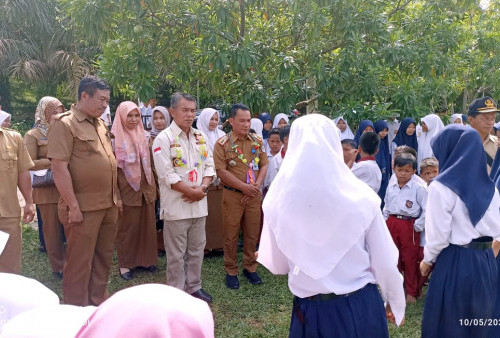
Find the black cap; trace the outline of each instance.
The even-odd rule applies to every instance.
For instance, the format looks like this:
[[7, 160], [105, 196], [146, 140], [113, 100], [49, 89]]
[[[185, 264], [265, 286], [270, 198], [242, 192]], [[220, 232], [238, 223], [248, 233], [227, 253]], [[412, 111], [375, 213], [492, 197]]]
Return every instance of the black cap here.
[[487, 96], [487, 97], [480, 98], [475, 100], [469, 104], [468, 111], [468, 116], [476, 116], [481, 113], [499, 112], [500, 110], [497, 109], [497, 104], [492, 98]]

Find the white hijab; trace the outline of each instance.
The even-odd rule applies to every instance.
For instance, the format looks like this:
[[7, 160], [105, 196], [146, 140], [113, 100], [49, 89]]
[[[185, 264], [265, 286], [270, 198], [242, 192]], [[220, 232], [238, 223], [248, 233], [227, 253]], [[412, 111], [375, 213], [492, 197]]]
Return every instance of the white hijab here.
[[443, 128], [444, 130], [444, 125], [439, 116], [435, 114], [430, 114], [422, 118], [422, 122], [424, 122], [427, 126], [428, 130], [427, 132], [423, 132], [418, 140], [418, 154], [417, 152], [418, 167], [422, 160], [429, 157], [434, 157], [433, 152], [430, 144], [433, 137], [437, 135]]
[[346, 129], [340, 134], [340, 139], [341, 141], [345, 139], [354, 139], [354, 134], [350, 128], [348, 124], [346, 118], [345, 120], [343, 116], [339, 116], [334, 120], [335, 126], [341, 120], [343, 120], [344, 121], [346, 125]]
[[[313, 279], [321, 279], [330, 273], [347, 253], [364, 235], [366, 230], [380, 211], [380, 198], [364, 183], [355, 177], [344, 162], [340, 139], [340, 132], [332, 120], [320, 114], [311, 114], [297, 119], [291, 127], [288, 149], [280, 169], [263, 202], [264, 220], [264, 227], [269, 227], [275, 236], [277, 245], [284, 255], [298, 268]], [[275, 265], [269, 252], [259, 252], [259, 261], [272, 271]], [[290, 196], [294, 196], [294, 203], [290, 203]]]
[[153, 122], [152, 124], [152, 128], [150, 133], [153, 138], [157, 137], [159, 133], [169, 127], [171, 121], [169, 112], [167, 108], [163, 106], [156, 106], [153, 110], [153, 114], [152, 118], [154, 122], [154, 112], [157, 111], [161, 112], [163, 114], [166, 124], [165, 128], [160, 130], [155, 127]]
[[287, 115], [283, 113], [280, 113], [275, 116], [273, 124], [273, 128], [278, 128], [279, 121], [282, 119], [284, 119], [288, 125], [289, 123], [289, 119]]
[[198, 117], [196, 124], [197, 129], [203, 132], [207, 137], [207, 142], [209, 146], [211, 151], [213, 152], [216, 141], [221, 137], [225, 135], [225, 133], [217, 127], [212, 131], [209, 130], [209, 126], [210, 120], [215, 113], [217, 113], [219, 117], [219, 123], [220, 121], [220, 115], [218, 111], [212, 108], [204, 108]]
[[0, 126], [8, 117], [12, 117], [10, 116], [12, 115], [2, 110], [0, 110]]
[[462, 114], [452, 114], [450, 120], [450, 124], [453, 124], [454, 122], [457, 118], [460, 119], [461, 123], [463, 123], [463, 121]]
[[262, 138], [263, 136], [262, 132], [263, 130], [263, 125], [262, 121], [258, 118], [252, 118], [251, 121], [251, 129], [253, 129], [256, 133], [258, 135]]

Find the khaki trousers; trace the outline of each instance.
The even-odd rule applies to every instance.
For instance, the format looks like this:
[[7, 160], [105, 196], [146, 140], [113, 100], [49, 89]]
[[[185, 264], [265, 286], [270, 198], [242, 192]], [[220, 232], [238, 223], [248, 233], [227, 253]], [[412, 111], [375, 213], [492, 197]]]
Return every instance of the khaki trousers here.
[[21, 270], [22, 242], [22, 231], [20, 221], [20, 217], [0, 217], [0, 230], [9, 234], [9, 238], [3, 251], [0, 255], [0, 272], [18, 274], [20, 274]]
[[59, 202], [59, 218], [64, 226], [67, 241], [66, 260], [64, 265], [63, 288], [64, 303], [81, 306], [93, 305], [97, 306], [109, 297], [107, 286], [114, 248], [118, 211], [116, 207], [100, 210], [82, 212], [83, 216], [83, 223], [68, 225], [68, 209], [64, 202]]
[[206, 243], [205, 232], [205, 221], [206, 217], [202, 217], [171, 221], [164, 221], [164, 227], [163, 231], [167, 260], [167, 284], [182, 290], [190, 294], [201, 289], [201, 270], [204, 253], [204, 248]]
[[243, 235], [243, 268], [251, 272], [255, 272], [257, 268], [257, 262], [255, 256], [257, 243], [259, 239], [261, 211], [261, 195], [252, 198], [247, 204], [241, 204], [242, 193], [231, 191], [224, 188], [222, 202], [222, 210], [224, 229], [224, 266], [227, 274], [234, 276], [238, 274], [237, 255], [237, 245], [240, 226], [242, 227]]
[[43, 222], [43, 228], [42, 228], [48, 256], [53, 272], [63, 272], [65, 253], [63, 238], [63, 233], [58, 214], [58, 203], [51, 203], [49, 204], [38, 204]]

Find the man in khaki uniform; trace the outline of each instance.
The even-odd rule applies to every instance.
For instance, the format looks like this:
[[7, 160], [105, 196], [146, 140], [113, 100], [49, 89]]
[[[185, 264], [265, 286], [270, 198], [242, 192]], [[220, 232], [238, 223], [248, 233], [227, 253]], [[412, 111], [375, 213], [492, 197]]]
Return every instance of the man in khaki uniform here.
[[175, 93], [172, 97], [170, 111], [174, 120], [171, 125], [157, 136], [153, 144], [153, 157], [159, 181], [161, 202], [160, 216], [164, 221], [164, 238], [167, 260], [167, 284], [173, 286], [209, 303], [213, 298], [201, 288], [201, 270], [206, 239], [205, 232], [205, 221], [208, 214], [206, 192], [215, 175], [215, 170], [212, 155], [206, 142], [207, 138], [202, 132], [191, 127], [196, 113], [196, 101], [191, 95], [183, 93]]
[[108, 105], [110, 93], [109, 86], [102, 80], [92, 76], [85, 76], [80, 83], [78, 93], [78, 102], [72, 106], [70, 111], [60, 115], [50, 128], [48, 138], [48, 156], [51, 160], [54, 179], [61, 196], [58, 207], [59, 217], [64, 226], [67, 242], [66, 260], [63, 273], [63, 294], [65, 303], [82, 306], [99, 305], [108, 297], [107, 284], [112, 260], [118, 210], [121, 206], [117, 189], [117, 168], [107, 127], [100, 117]]
[[0, 272], [20, 274], [21, 266], [22, 242], [22, 230], [20, 224], [20, 217], [21, 213], [17, 193], [18, 186], [25, 200], [24, 214], [23, 221], [27, 223], [31, 222], [34, 217], [34, 208], [32, 197], [31, 178], [28, 170], [34, 165], [28, 153], [23, 141], [22, 137], [18, 132], [8, 129], [0, 127], [0, 149], [1, 153], [0, 168], [2, 179], [0, 186], [0, 231], [9, 234], [3, 253], [0, 249]]
[[255, 134], [250, 134], [251, 113], [248, 107], [242, 104], [235, 104], [231, 109], [229, 121], [232, 126], [232, 132], [218, 140], [214, 148], [214, 159], [217, 175], [222, 180], [223, 188], [222, 208], [224, 228], [224, 264], [226, 272], [226, 286], [232, 289], [239, 289], [237, 257], [237, 244], [240, 227], [242, 225], [244, 246], [243, 251], [243, 275], [254, 285], [263, 283], [256, 271], [257, 265], [255, 254], [260, 231], [261, 209], [261, 187], [267, 174], [268, 159], [262, 139]]
[[487, 165], [488, 173], [490, 173], [493, 161], [497, 152], [497, 137], [492, 135], [491, 134], [495, 121], [496, 115], [498, 111], [497, 104], [491, 97], [484, 97], [475, 100], [470, 103], [468, 110], [468, 119], [471, 126], [477, 130], [483, 142], [483, 146], [486, 153]]

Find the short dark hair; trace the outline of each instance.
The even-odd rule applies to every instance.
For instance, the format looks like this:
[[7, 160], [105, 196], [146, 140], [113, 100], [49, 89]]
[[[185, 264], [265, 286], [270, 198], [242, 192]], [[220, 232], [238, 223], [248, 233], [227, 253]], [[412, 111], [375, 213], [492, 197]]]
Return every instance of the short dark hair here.
[[81, 98], [81, 95], [84, 91], [92, 97], [95, 94], [96, 90], [110, 90], [110, 87], [108, 83], [104, 80], [95, 76], [89, 75], [83, 77], [80, 81], [78, 91], [78, 102]]
[[170, 101], [170, 107], [175, 109], [182, 98], [183, 99], [184, 99], [191, 102], [196, 102], [196, 100], [192, 95], [182, 92], [177, 92], [173, 94]]
[[420, 167], [420, 171], [424, 171], [422, 170], [428, 167], [439, 167], [439, 163], [437, 159], [433, 157], [429, 157], [422, 160], [419, 165]]
[[279, 136], [281, 140], [280, 131], [280, 129], [278, 128], [273, 128], [269, 131], [268, 138], [272, 135], [278, 135], [278, 138]]
[[343, 139], [341, 142], [342, 145], [347, 144], [345, 145], [349, 145], [352, 149], [357, 149], [356, 142], [352, 139]]
[[361, 150], [369, 155], [375, 155], [379, 147], [380, 142], [380, 138], [377, 133], [373, 132], [366, 132], [361, 135], [359, 145], [361, 148]]
[[249, 107], [244, 104], [240, 103], [236, 103], [238, 104], [234, 104], [231, 108], [229, 117], [232, 118], [234, 118], [236, 115], [238, 110], [245, 110], [250, 111]]
[[415, 171], [417, 168], [417, 162], [416, 157], [409, 153], [402, 153], [398, 155], [397, 155], [394, 160], [394, 167], [402, 167], [410, 164]]
[[410, 154], [417, 158], [417, 154], [416, 150], [406, 145], [401, 145], [396, 148], [394, 152], [394, 158], [401, 154]]
[[286, 125], [279, 129], [279, 134], [281, 142], [284, 142], [284, 139], [287, 137], [289, 137], [290, 131], [291, 126], [290, 125]]

